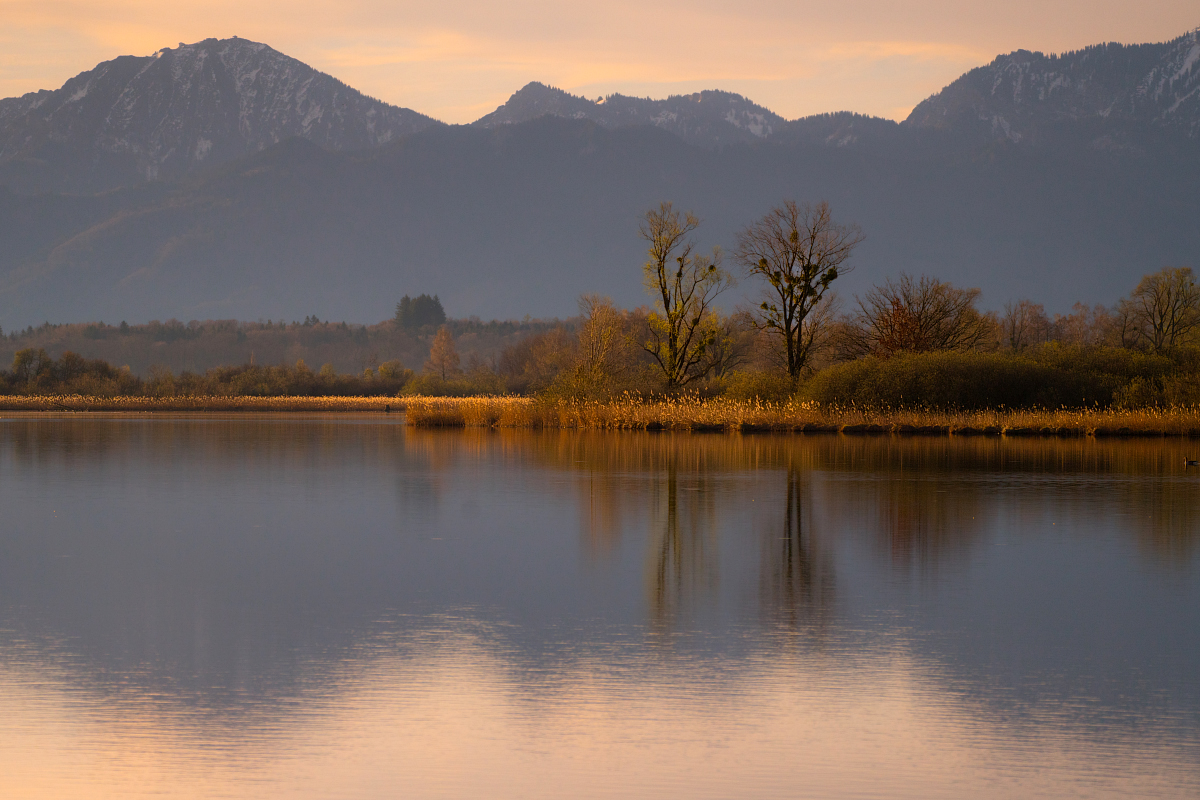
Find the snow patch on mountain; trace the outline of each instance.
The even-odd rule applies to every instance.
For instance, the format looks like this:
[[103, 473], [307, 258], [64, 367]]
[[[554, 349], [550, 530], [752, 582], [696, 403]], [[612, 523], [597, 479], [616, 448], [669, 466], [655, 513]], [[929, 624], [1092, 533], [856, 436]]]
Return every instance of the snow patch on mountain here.
[[224, 161], [257, 151], [293, 136], [301, 136], [331, 150], [371, 148], [439, 123], [429, 117], [377, 101], [261, 43], [233, 37], [225, 40], [211, 39], [161, 50], [149, 57], [121, 56], [67, 81], [60, 90], [0, 100], [0, 166], [14, 159], [36, 164], [47, 149], [70, 153], [80, 168], [89, 171], [92, 188], [181, 174], [198, 165]]
[[1040, 128], [1058, 123], [1103, 120], [1114, 126], [1145, 126], [1178, 131], [1189, 137], [1200, 137], [1200, 28], [1167, 43], [1135, 45], [1103, 44], [1056, 56], [1022, 50], [996, 58], [991, 64], [973, 70], [915, 108], [904, 124], [912, 127], [954, 129], [967, 117], [988, 123], [991, 137], [1016, 141], [1031, 139]]

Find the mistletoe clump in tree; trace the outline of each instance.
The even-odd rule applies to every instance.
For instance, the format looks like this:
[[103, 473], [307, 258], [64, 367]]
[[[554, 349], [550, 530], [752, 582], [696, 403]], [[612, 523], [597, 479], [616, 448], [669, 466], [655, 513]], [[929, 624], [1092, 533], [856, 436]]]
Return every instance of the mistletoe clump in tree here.
[[736, 258], [749, 275], [766, 281], [765, 298], [761, 304], [758, 325], [777, 334], [785, 367], [792, 380], [796, 379], [808, 363], [827, 317], [822, 304], [833, 281], [848, 270], [847, 262], [853, 250], [864, 238], [858, 226], [834, 223], [827, 202], [799, 205], [790, 199], [738, 233]]
[[662, 202], [658, 208], [647, 211], [639, 233], [649, 244], [648, 260], [644, 267], [645, 290], [654, 297], [655, 308], [648, 317], [648, 335], [642, 345], [662, 370], [667, 390], [676, 389], [709, 373], [713, 367], [714, 345], [720, 334], [713, 305], [714, 299], [734, 282], [731, 275], [721, 268], [722, 253], [715, 247], [711, 256], [695, 254], [690, 235], [699, 225], [699, 219], [692, 213], [681, 214], [668, 202]]

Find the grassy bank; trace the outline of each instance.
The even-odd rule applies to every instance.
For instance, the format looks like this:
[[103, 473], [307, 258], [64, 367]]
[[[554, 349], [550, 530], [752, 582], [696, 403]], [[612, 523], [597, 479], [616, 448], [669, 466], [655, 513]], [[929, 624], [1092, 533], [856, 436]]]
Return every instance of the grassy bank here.
[[1003, 410], [948, 412], [899, 410], [895, 411], [823, 406], [810, 402], [770, 403], [722, 399], [681, 398], [654, 403], [630, 398], [605, 403], [573, 401], [542, 401], [525, 398], [443, 398], [417, 397], [405, 399], [408, 424], [420, 427], [510, 427], [602, 430], [744, 431], [868, 434], [1054, 436], [1124, 436], [1145, 435], [1200, 436], [1200, 408], [1128, 410]]

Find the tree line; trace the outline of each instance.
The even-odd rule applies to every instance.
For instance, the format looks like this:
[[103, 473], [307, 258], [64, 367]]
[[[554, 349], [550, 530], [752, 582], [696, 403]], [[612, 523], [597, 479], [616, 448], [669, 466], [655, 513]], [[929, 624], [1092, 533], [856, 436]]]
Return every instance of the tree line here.
[[[5, 392], [46, 391], [89, 386], [96, 392], [355, 394], [394, 393], [459, 395], [517, 393], [599, 400], [630, 392], [646, 396], [684, 392], [777, 400], [797, 397], [825, 402], [934, 407], [1140, 405], [1200, 402], [1200, 292], [1190, 268], [1172, 266], [1147, 275], [1114, 307], [1077, 305], [1070, 314], [1049, 316], [1041, 305], [1025, 299], [1008, 303], [1000, 313], [980, 310], [978, 289], [959, 287], [932, 276], [899, 274], [845, 301], [834, 291], [837, 280], [853, 268], [852, 255], [865, 236], [857, 225], [836, 221], [828, 204], [786, 201], [738, 232], [733, 250], [700, 252], [693, 239], [701, 220], [666, 201], [645, 212], [638, 230], [647, 247], [642, 273], [650, 304], [625, 310], [599, 294], [580, 297], [579, 317], [560, 323], [488, 323], [448, 320], [438, 296], [402, 297], [393, 320], [371, 327], [322, 322], [314, 316], [278, 329], [299, 342], [400, 340], [411, 344], [403, 357], [371, 362], [346, 375], [327, 364], [315, 373], [298, 360], [271, 367], [250, 365], [174, 373], [159, 366], [145, 379], [66, 352], [58, 361], [33, 348], [18, 351], [13, 369], [0, 375]], [[753, 282], [761, 293], [754, 306], [724, 312], [716, 301], [740, 279]], [[209, 323], [237, 339], [264, 338], [276, 328], [271, 324]], [[153, 324], [155, 337], [182, 340], [203, 334], [205, 325]], [[93, 339], [130, 337], [133, 329], [97, 326]]]

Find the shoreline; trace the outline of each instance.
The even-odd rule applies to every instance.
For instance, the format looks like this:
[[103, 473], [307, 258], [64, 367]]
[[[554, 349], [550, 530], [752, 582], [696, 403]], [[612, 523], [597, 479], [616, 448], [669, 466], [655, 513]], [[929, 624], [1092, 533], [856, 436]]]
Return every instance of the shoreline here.
[[691, 398], [657, 401], [623, 398], [609, 402], [549, 401], [518, 397], [255, 397], [96, 397], [58, 396], [0, 396], [0, 413], [59, 416], [95, 413], [138, 414], [395, 414], [404, 416], [404, 424], [427, 428], [502, 428], [665, 431], [700, 433], [779, 434], [842, 434], [852, 436], [878, 436], [1112, 438], [1200, 438], [1200, 409], [1084, 410], [997, 410], [958, 412], [824, 408], [808, 403], [777, 403]]
[[358, 412], [383, 413], [403, 413], [404, 401], [396, 397], [254, 396], [221, 397], [217, 396], [153, 397], [128, 396], [94, 397], [75, 395], [34, 396], [0, 396], [0, 413], [168, 413], [172, 412], [217, 413], [343, 413]]

